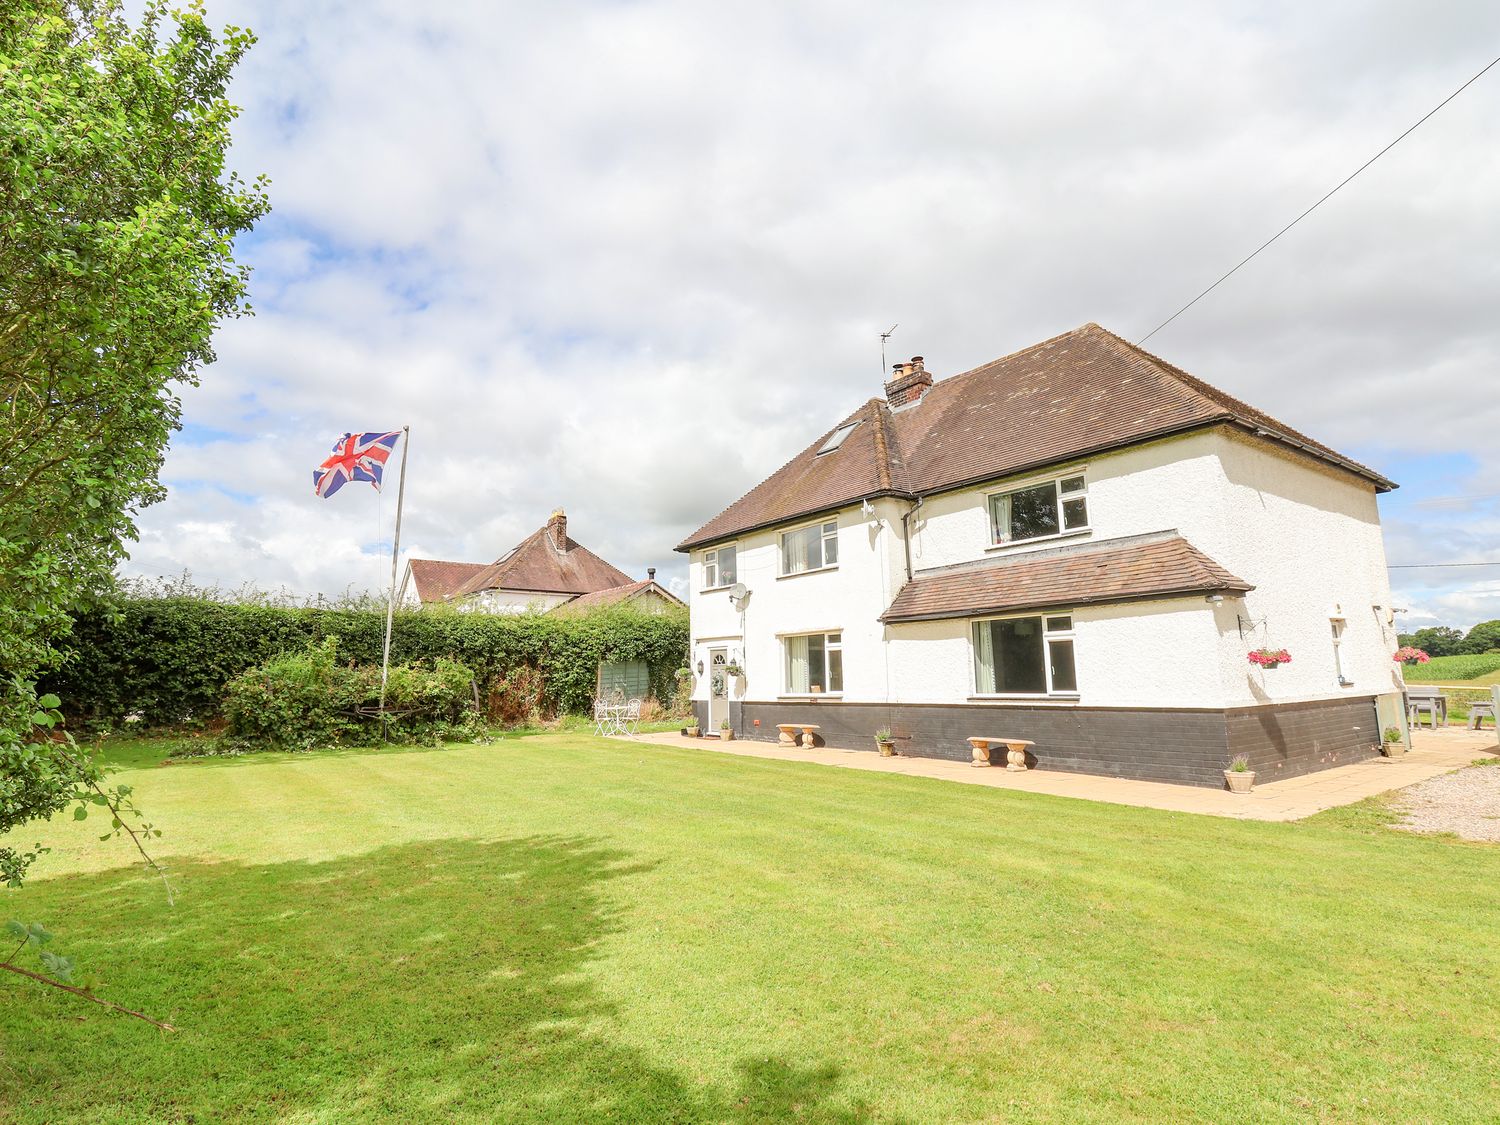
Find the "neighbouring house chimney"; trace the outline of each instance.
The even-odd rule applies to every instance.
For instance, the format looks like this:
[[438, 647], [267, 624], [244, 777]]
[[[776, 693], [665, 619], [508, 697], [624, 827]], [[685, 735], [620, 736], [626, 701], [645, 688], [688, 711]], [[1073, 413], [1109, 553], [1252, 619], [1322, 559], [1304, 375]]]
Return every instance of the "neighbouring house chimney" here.
[[547, 523], [547, 529], [548, 537], [555, 549], [561, 554], [567, 550], [567, 518], [564, 511], [559, 508], [552, 513]]
[[656, 567], [647, 567], [647, 581], [654, 582], [656, 570]]
[[885, 385], [885, 392], [889, 404], [893, 409], [916, 404], [933, 384], [933, 378], [923, 365], [923, 356], [914, 356], [909, 363], [898, 363], [893, 365], [892, 378]]

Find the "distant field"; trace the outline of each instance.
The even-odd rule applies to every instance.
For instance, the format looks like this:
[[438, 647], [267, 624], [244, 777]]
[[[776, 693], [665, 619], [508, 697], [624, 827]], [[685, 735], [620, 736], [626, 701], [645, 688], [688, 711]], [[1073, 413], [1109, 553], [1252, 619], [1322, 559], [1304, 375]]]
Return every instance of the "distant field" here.
[[1405, 678], [1410, 683], [1427, 684], [1463, 683], [1478, 686], [1500, 683], [1500, 651], [1485, 654], [1436, 657], [1424, 665], [1409, 666], [1403, 669]]

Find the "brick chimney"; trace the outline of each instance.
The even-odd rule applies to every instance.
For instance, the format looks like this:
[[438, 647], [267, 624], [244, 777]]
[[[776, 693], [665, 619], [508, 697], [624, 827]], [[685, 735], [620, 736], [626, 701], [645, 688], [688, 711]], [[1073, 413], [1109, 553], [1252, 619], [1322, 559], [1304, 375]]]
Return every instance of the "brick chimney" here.
[[933, 384], [933, 378], [923, 365], [923, 356], [914, 356], [909, 363], [898, 363], [893, 365], [891, 380], [885, 384], [885, 391], [889, 405], [894, 409], [916, 404]]
[[559, 508], [554, 511], [549, 518], [546, 527], [548, 538], [554, 548], [560, 553], [565, 553], [567, 549], [567, 518], [564, 511]]

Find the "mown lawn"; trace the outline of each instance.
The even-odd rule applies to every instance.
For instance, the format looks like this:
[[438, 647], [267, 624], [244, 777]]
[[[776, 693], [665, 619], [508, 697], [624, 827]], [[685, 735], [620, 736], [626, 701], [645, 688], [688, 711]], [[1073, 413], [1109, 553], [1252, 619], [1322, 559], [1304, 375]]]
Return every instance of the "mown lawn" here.
[[1486, 1121], [1500, 1117], [1500, 849], [1391, 833], [1368, 811], [1336, 812], [1299, 825], [1239, 823], [884, 775], [554, 734], [442, 750], [283, 756], [152, 766], [152, 748], [128, 747], [126, 779], [157, 823], [179, 898], [174, 908], [121, 845], [97, 842], [98, 825], [57, 822], [31, 884], [6, 896], [0, 915], [44, 920], [108, 996], [179, 1025], [174, 1036], [18, 979], [0, 979], [0, 1120], [20, 1122], [251, 1121]]

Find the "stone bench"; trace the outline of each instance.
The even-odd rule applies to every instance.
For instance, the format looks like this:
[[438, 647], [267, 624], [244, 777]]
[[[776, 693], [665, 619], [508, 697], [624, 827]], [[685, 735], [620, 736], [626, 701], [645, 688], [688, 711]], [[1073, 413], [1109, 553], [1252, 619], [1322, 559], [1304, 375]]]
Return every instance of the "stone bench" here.
[[798, 731], [801, 735], [801, 744], [807, 748], [812, 748], [814, 744], [814, 737], [813, 733], [820, 728], [815, 724], [793, 723], [777, 724], [779, 739], [779, 744], [785, 746], [794, 746], [798, 744]]
[[991, 766], [990, 754], [993, 746], [1004, 746], [1007, 750], [1007, 771], [1025, 771], [1028, 767], [1026, 761], [1026, 751], [1034, 742], [1022, 739], [986, 736], [974, 736], [967, 739], [972, 748], [972, 766], [978, 768]]

